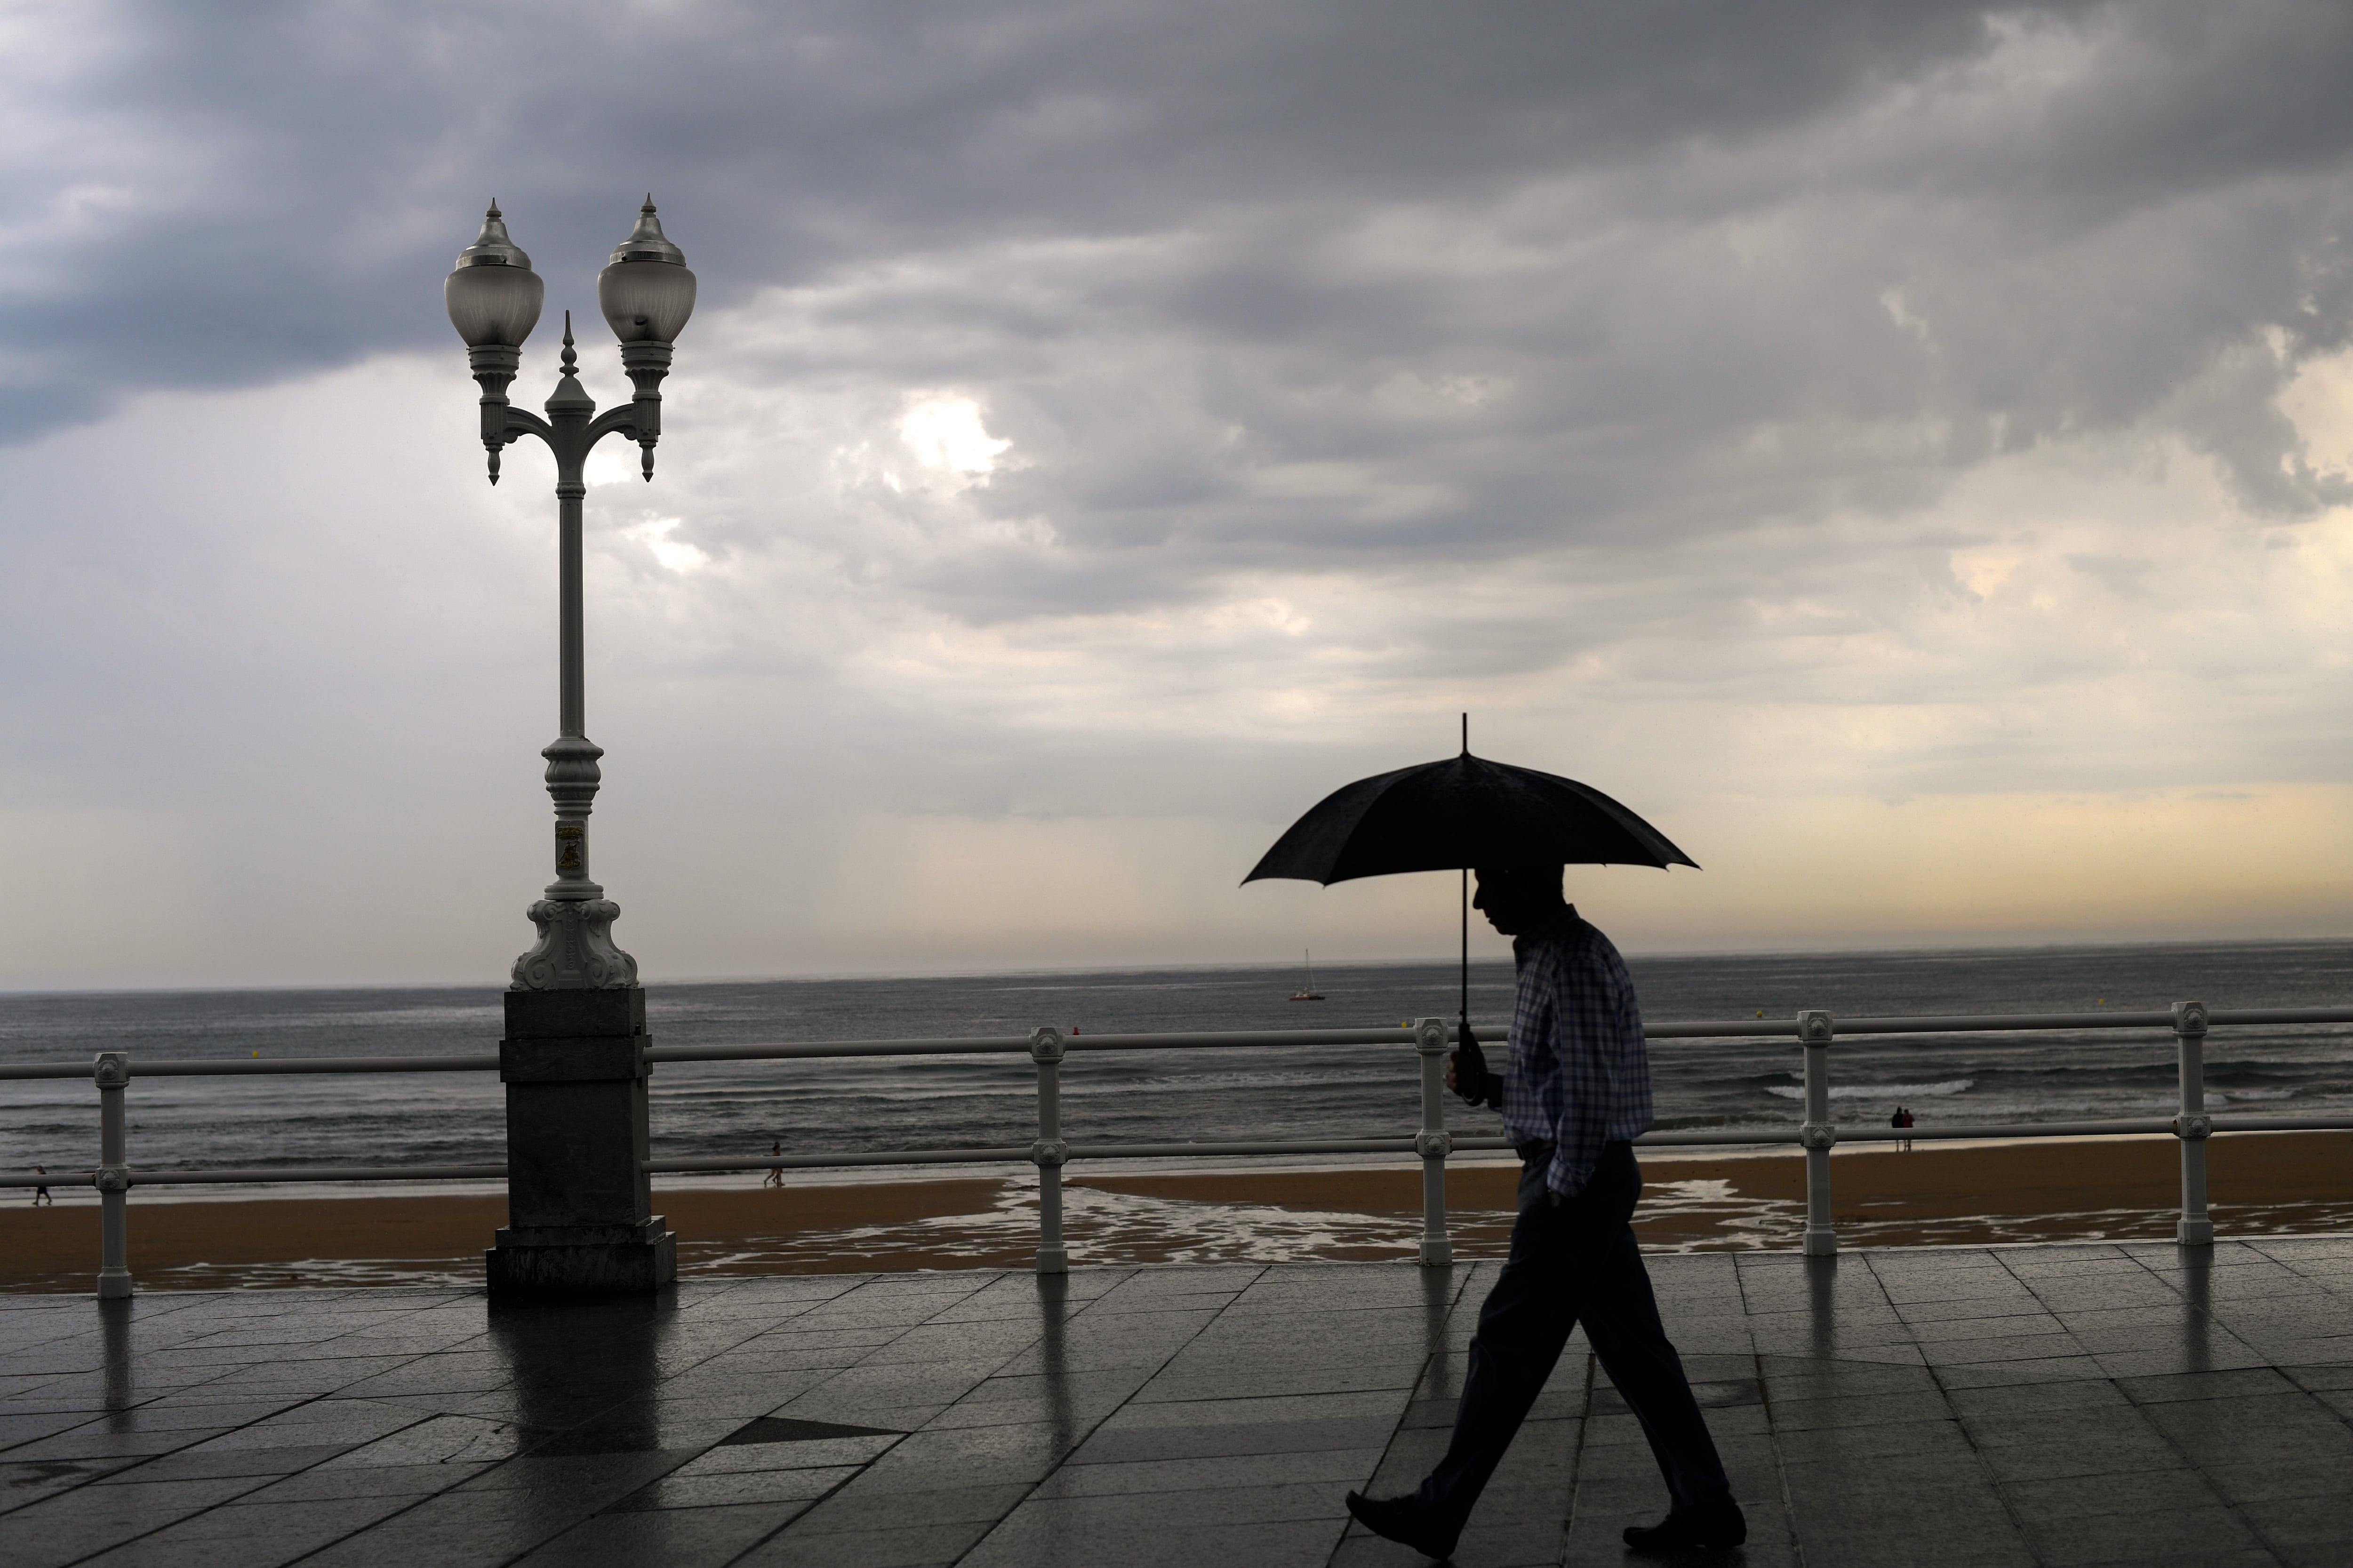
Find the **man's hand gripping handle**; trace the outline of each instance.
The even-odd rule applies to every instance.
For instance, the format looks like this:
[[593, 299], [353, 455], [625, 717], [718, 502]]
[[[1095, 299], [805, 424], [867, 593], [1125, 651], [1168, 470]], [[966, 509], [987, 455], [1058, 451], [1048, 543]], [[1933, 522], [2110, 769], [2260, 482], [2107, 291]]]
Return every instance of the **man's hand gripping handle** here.
[[1488, 1069], [1482, 1051], [1475, 1035], [1467, 1024], [1461, 1026], [1459, 1045], [1451, 1056], [1446, 1073], [1447, 1087], [1472, 1105], [1490, 1105], [1500, 1109], [1504, 1096], [1502, 1079]]

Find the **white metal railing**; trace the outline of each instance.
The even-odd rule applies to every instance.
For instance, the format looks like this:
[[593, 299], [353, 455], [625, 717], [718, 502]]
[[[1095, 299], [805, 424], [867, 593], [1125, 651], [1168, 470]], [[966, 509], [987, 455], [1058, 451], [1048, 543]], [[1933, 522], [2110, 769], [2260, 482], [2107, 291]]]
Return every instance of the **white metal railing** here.
[[[1060, 1172], [1071, 1160], [1409, 1152], [1422, 1161], [1424, 1224], [1419, 1259], [1428, 1266], [1451, 1262], [1445, 1195], [1445, 1162], [1453, 1152], [1506, 1150], [1504, 1137], [1456, 1137], [1444, 1125], [1443, 1061], [1457, 1035], [1447, 1020], [1426, 1017], [1408, 1027], [1066, 1036], [1049, 1026], [1023, 1036], [839, 1041], [762, 1046], [642, 1047], [645, 1064], [979, 1055], [1028, 1056], [1036, 1069], [1036, 1137], [1026, 1145], [800, 1154], [674, 1157], [645, 1160], [648, 1173], [1026, 1163], [1039, 1171], [1039, 1273], [1067, 1271]], [[2353, 1007], [2211, 1010], [2194, 1001], [2162, 1011], [1836, 1018], [1828, 1010], [1804, 1009], [1792, 1019], [1647, 1024], [1649, 1040], [1796, 1037], [1803, 1053], [1803, 1120], [1793, 1127], [1694, 1129], [1648, 1132], [1635, 1142], [1645, 1148], [1798, 1144], [1807, 1154], [1805, 1252], [1834, 1254], [1829, 1154], [1837, 1142], [2083, 1137], [2169, 1133], [2180, 1143], [2181, 1202], [2176, 1238], [2181, 1245], [2210, 1245], [2214, 1234], [2207, 1205], [2205, 1144], [2215, 1132], [2353, 1130], [2353, 1116], [2211, 1116], [2204, 1108], [2203, 1043], [2211, 1027], [2353, 1024]], [[1420, 1124], [1416, 1132], [1385, 1137], [1072, 1144], [1060, 1117], [1060, 1071], [1071, 1052], [1410, 1045], [1419, 1059]], [[2176, 1117], [1844, 1130], [1831, 1120], [1829, 1052], [1836, 1038], [2004, 1033], [2160, 1028], [2174, 1036], [2179, 1106]], [[133, 1066], [129, 1053], [108, 1051], [90, 1064], [0, 1064], [0, 1081], [90, 1077], [100, 1094], [100, 1163], [77, 1176], [0, 1175], [0, 1188], [90, 1184], [101, 1194], [100, 1299], [128, 1296], [127, 1196], [132, 1185], [503, 1179], [505, 1164], [223, 1168], [134, 1172], [128, 1160], [124, 1094], [132, 1077], [496, 1071], [499, 1054], [153, 1061]]]

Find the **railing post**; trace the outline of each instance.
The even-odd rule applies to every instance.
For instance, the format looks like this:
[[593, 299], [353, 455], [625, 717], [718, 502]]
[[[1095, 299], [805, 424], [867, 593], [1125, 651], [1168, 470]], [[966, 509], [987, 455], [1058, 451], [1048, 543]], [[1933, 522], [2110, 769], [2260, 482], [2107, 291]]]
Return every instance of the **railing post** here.
[[1451, 1139], [1444, 1121], [1443, 1063], [1449, 1049], [1449, 1029], [1442, 1018], [1420, 1018], [1415, 1025], [1415, 1046], [1420, 1064], [1421, 1126], [1413, 1144], [1422, 1162], [1424, 1229], [1419, 1247], [1419, 1263], [1426, 1267], [1448, 1266], [1453, 1261], [1446, 1214], [1445, 1162], [1451, 1150]]
[[1069, 1146], [1061, 1135], [1059, 1098], [1059, 1070], [1065, 1047], [1058, 1029], [1041, 1026], [1033, 1032], [1029, 1048], [1038, 1072], [1038, 1134], [1029, 1154], [1039, 1170], [1039, 1240], [1035, 1268], [1039, 1275], [1060, 1275], [1069, 1272], [1068, 1256], [1063, 1237], [1061, 1169], [1068, 1158]]
[[2172, 1004], [2171, 1011], [2178, 1048], [2179, 1110], [2173, 1125], [2180, 1151], [2181, 1202], [2176, 1241], [2182, 1246], [2211, 1247], [2214, 1236], [2207, 1202], [2207, 1144], [2212, 1123], [2204, 1108], [2202, 1046], [2209, 1026], [2208, 1010], [2200, 1001], [2182, 1001]]
[[1805, 1256], [1835, 1256], [1839, 1247], [1832, 1221], [1830, 1158], [1838, 1131], [1830, 1115], [1829, 1052], [1834, 1033], [1833, 1016], [1827, 1010], [1807, 1009], [1797, 1013], [1799, 1037], [1804, 1050], [1804, 1121], [1799, 1131], [1806, 1160], [1807, 1222], [1802, 1243]]
[[127, 1159], [127, 1128], [124, 1092], [130, 1073], [128, 1053], [117, 1051], [98, 1053], [93, 1063], [93, 1079], [100, 1096], [100, 1160], [93, 1179], [101, 1202], [101, 1262], [96, 1283], [96, 1297], [101, 1300], [124, 1299], [132, 1295], [132, 1280], [127, 1259], [127, 1194], [130, 1184]]

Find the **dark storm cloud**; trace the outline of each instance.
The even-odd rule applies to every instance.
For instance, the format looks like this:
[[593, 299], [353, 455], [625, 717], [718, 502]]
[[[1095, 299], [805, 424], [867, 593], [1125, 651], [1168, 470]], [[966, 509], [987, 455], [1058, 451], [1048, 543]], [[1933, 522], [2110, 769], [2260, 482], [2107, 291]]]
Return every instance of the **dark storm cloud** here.
[[2222, 460], [2256, 506], [2293, 514], [2340, 493], [2305, 466], [2270, 399], [2301, 358], [2344, 341], [2353, 275], [2344, 253], [2353, 22], [2339, 5], [2189, 4], [2006, 9], [1952, 5], [129, 5], [84, 11], [65, 64], [24, 82], [16, 117], [37, 132], [5, 187], [20, 244], [5, 271], [8, 437], [96, 416], [128, 391], [269, 381], [393, 348], [451, 347], [435, 285], [492, 192], [550, 283], [550, 310], [589, 306], [588, 279], [650, 184], [703, 280], [705, 316], [788, 289], [797, 331], [758, 357], [770, 377], [976, 386], [1025, 461], [972, 499], [1002, 519], [1050, 518], [1066, 550], [947, 565], [929, 591], [982, 620], [1079, 596], [1110, 605], [1177, 591], [1207, 570], [1505, 557], [1561, 538], [1620, 551], [1781, 517], [1911, 506], [1969, 465], [2055, 435], [2162, 416]]
[[[19, 114], [40, 130], [6, 186], [21, 247], [9, 263], [12, 435], [91, 414], [125, 389], [263, 380], [437, 333], [431, 288], [486, 194], [500, 193], [551, 278], [572, 279], [624, 233], [633, 184], [654, 183], [681, 215], [715, 303], [765, 282], [1005, 232], [1092, 233], [1184, 224], [1197, 208], [1244, 202], [1355, 204], [1494, 191], [1530, 173], [1637, 157], [1694, 137], [1739, 137], [1821, 114], [1862, 89], [1986, 47], [1986, 28], [1974, 8], [1950, 5], [1211, 5], [385, 6], [226, 5], [76, 6], [63, 68], [20, 68]], [[1242, 271], [1203, 310], [1209, 323], [1283, 318]]]

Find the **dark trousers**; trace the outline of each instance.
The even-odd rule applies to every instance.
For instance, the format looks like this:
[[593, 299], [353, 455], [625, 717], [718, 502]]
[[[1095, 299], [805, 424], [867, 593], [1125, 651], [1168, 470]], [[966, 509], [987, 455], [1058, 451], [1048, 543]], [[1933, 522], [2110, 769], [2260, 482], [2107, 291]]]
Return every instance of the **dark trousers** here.
[[1552, 1150], [1530, 1153], [1523, 1167], [1509, 1260], [1481, 1310], [1450, 1449], [1415, 1495], [1432, 1514], [1457, 1523], [1465, 1521], [1551, 1373], [1572, 1331], [1581, 1321], [1598, 1360], [1641, 1423], [1677, 1509], [1729, 1500], [1730, 1487], [1676, 1352], [1665, 1335], [1630, 1222], [1641, 1188], [1641, 1173], [1629, 1143], [1607, 1144], [1591, 1180], [1577, 1195], [1553, 1207], [1545, 1184]]

